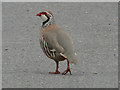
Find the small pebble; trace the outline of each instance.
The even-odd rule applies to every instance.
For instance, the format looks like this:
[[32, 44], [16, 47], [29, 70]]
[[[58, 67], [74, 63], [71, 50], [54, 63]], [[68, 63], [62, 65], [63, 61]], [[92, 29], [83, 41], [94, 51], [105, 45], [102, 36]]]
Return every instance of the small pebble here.
[[98, 63], [99, 66], [102, 64]]
[[81, 43], [82, 42], [84, 41], [77, 41]]
[[33, 80], [33, 75], [32, 78]]
[[108, 30], [111, 31], [111, 29]]
[[28, 12], [31, 10], [26, 10]]
[[67, 27], [69, 26], [64, 26]]
[[33, 28], [35, 28], [34, 25]]
[[118, 57], [118, 54], [115, 55]]
[[113, 23], [114, 22], [117, 20], [113, 19]]
[[88, 14], [87, 10], [85, 13]]
[[29, 31], [29, 29], [26, 30]]
[[104, 35], [104, 37], [107, 37], [107, 35]]
[[25, 62], [26, 61], [23, 61], [23, 65]]
[[97, 73], [92, 73], [95, 74], [99, 74]]
[[25, 49], [22, 49], [22, 51], [25, 51]]
[[7, 51], [9, 49], [6, 48], [5, 50]]

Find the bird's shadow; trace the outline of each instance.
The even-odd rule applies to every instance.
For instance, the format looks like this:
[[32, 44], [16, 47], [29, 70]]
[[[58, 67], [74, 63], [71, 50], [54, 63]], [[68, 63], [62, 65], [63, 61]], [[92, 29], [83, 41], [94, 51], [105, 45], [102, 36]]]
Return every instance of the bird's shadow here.
[[73, 72], [72, 75], [70, 75], [69, 71], [66, 75], [62, 75], [62, 71], [60, 74], [49, 74], [49, 72], [47, 71], [33, 71], [31, 72], [35, 74], [47, 75], [51, 75], [54, 76], [55, 75], [62, 76], [60, 75], [64, 76], [81, 76], [85, 75], [85, 72]]

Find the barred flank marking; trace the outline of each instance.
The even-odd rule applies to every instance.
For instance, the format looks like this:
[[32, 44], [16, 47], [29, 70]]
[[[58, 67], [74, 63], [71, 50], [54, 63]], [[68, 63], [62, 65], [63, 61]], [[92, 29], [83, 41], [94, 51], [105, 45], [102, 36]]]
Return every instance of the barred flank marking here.
[[51, 57], [47, 54], [49, 53], [46, 53], [46, 48], [44, 46], [44, 42], [43, 40], [42, 44], [44, 52], [48, 57]]
[[44, 53], [49, 57], [55, 57], [55, 51], [50, 51], [50, 50], [47, 43], [45, 41], [43, 37], [42, 36], [40, 43], [41, 44], [41, 48], [42, 48]]
[[50, 53], [48, 51], [46, 44], [46, 42], [44, 40], [44, 45], [45, 51], [49, 57], [51, 57]]
[[43, 37], [43, 47], [45, 50], [46, 55], [49, 57], [50, 57], [50, 56], [47, 51], [47, 49], [45, 45], [46, 43]]
[[52, 58], [52, 55], [48, 47], [48, 46], [47, 42], [45, 45], [47, 49], [47, 51]]
[[55, 53], [53, 51], [53, 57], [55, 57]]

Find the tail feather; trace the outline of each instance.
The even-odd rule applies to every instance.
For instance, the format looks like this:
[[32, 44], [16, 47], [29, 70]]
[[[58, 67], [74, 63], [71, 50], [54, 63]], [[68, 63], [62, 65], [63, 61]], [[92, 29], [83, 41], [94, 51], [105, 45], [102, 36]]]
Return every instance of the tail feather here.
[[67, 57], [68, 61], [72, 64], [72, 63], [77, 64], [77, 56], [74, 54], [69, 55]]
[[69, 63], [73, 64], [71, 63], [77, 64], [77, 58], [76, 53], [67, 55], [60, 53], [60, 55], [67, 59], [69, 62]]

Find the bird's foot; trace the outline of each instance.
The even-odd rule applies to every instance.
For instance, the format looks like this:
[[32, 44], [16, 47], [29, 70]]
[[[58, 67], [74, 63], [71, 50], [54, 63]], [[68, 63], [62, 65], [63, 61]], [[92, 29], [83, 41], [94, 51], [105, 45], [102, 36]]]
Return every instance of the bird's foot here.
[[49, 72], [49, 74], [60, 74], [60, 72], [58, 71], [54, 72]]
[[69, 71], [71, 76], [72, 74], [70, 68], [69, 68], [63, 72], [62, 75], [64, 75], [68, 73]]

